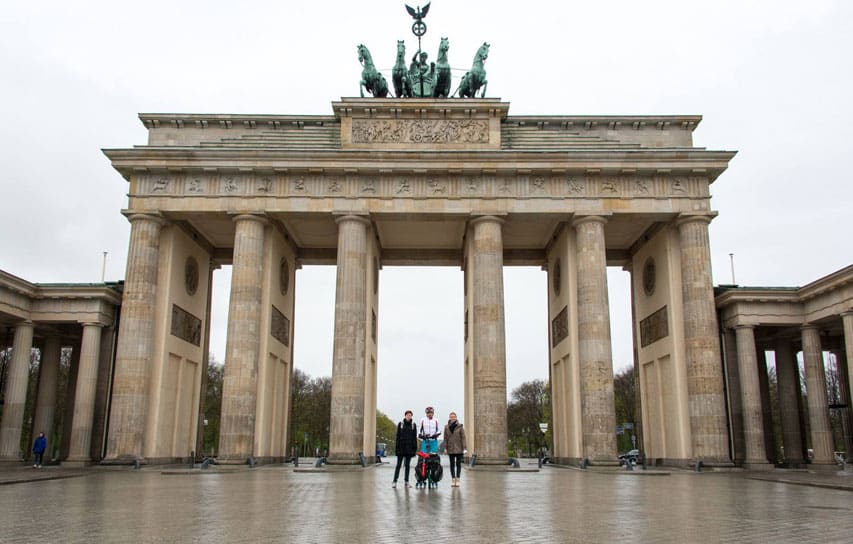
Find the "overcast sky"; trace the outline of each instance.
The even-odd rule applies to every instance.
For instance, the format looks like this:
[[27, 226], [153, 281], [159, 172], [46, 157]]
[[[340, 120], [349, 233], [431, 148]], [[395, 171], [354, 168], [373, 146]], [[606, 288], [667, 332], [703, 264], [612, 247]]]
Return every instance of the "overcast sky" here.
[[[850, 146], [853, 139], [851, 67], [853, 3], [840, 1], [546, 1], [526, 2], [433, 0], [424, 45], [433, 60], [441, 36], [449, 37], [451, 67], [467, 70], [479, 43], [489, 41], [488, 95], [511, 102], [510, 114], [701, 114], [705, 118], [693, 135], [696, 146], [739, 152], [727, 171], [712, 185], [712, 206], [721, 213], [710, 228], [715, 283], [730, 283], [729, 253], [735, 253], [736, 283], [750, 285], [802, 285], [852, 263]], [[108, 251], [106, 280], [123, 279], [130, 225], [118, 211], [127, 206], [127, 185], [99, 149], [129, 147], [147, 140], [138, 112], [331, 114], [330, 102], [344, 96], [357, 96], [360, 71], [355, 45], [367, 44], [380, 68], [391, 68], [397, 39], [406, 39], [409, 52], [417, 48], [402, 1], [340, 2], [222, 2], [218, 1], [60, 2], [4, 2], [0, 20], [0, 269], [34, 282], [95, 282], [101, 279], [102, 251]], [[462, 414], [462, 274], [458, 268], [386, 268], [381, 272], [378, 407], [396, 420], [407, 407], [422, 415], [425, 404], [434, 404], [442, 421], [451, 409]], [[506, 268], [507, 364], [509, 390], [526, 380], [547, 377], [547, 327], [545, 273], [535, 268]], [[297, 275], [295, 366], [313, 375], [330, 375], [335, 267], [304, 267]], [[609, 271], [614, 363], [617, 370], [632, 364], [627, 274], [618, 269]], [[230, 270], [216, 272], [212, 352], [223, 361]]]

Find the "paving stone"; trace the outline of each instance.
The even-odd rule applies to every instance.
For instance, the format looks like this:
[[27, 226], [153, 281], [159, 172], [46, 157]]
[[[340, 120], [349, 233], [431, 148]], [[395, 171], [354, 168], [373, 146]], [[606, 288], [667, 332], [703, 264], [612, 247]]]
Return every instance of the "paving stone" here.
[[615, 473], [599, 473], [546, 468], [539, 472], [516, 473], [464, 471], [460, 488], [451, 488], [449, 478], [436, 489], [390, 488], [394, 469], [386, 465], [361, 471], [301, 473], [282, 465], [194, 477], [169, 475], [154, 470], [92, 471], [85, 477], [0, 486], [0, 543], [41, 542], [242, 542], [355, 543], [444, 542], [487, 543], [566, 542], [717, 542], [850, 542], [853, 534], [853, 496], [849, 491], [753, 480], [741, 473], [697, 474], [677, 471], [666, 477], [634, 478]]

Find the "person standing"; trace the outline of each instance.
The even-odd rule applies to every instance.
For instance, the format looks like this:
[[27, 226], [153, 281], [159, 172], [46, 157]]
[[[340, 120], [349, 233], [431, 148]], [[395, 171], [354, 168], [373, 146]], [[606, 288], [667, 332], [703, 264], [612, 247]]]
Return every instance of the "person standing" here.
[[448, 424], [444, 427], [445, 447], [446, 451], [449, 457], [452, 482], [452, 487], [459, 487], [460, 484], [462, 459], [466, 448], [466, 442], [464, 429], [462, 424], [457, 420], [457, 416], [455, 412], [450, 412]]
[[33, 468], [42, 468], [43, 456], [47, 446], [47, 441], [44, 432], [41, 432], [34, 442], [33, 448], [34, 460]]
[[420, 420], [419, 427], [419, 436], [422, 440], [421, 449], [425, 454], [438, 453], [438, 437], [440, 434], [438, 421], [434, 417], [434, 407], [428, 406], [425, 411], [427, 416]]
[[407, 410], [404, 415], [404, 419], [398, 423], [395, 444], [395, 452], [397, 459], [392, 488], [396, 488], [397, 483], [402, 463], [405, 462], [404, 480], [407, 488], [411, 487], [409, 480], [411, 460], [417, 451], [417, 429], [412, 419], [414, 414], [411, 410]]

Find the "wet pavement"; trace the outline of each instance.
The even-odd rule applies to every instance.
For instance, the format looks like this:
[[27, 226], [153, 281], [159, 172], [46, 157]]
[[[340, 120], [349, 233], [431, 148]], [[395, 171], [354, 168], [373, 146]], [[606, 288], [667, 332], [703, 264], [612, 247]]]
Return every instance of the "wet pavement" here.
[[657, 477], [618, 472], [600, 473], [547, 467], [539, 472], [509, 473], [465, 470], [460, 488], [451, 488], [447, 479], [437, 489], [421, 490], [392, 487], [393, 467], [387, 465], [353, 472], [294, 472], [292, 466], [272, 466], [226, 471], [164, 473], [159, 468], [89, 470], [85, 476], [0, 486], [0, 542], [294, 542], [305, 543], [464, 542], [468, 543], [537, 542], [850, 542], [853, 538], [853, 493], [849, 491], [750, 479], [743, 473], [695, 473], [677, 471]]

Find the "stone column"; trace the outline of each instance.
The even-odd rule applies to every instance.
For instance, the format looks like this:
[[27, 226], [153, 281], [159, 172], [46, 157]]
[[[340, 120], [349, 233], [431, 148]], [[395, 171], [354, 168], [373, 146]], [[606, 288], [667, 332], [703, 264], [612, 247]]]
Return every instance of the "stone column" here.
[[472, 235], [471, 244], [472, 274], [471, 309], [474, 315], [469, 321], [473, 360], [473, 413], [476, 436], [474, 442], [476, 446], [477, 463], [488, 464], [507, 463], [506, 370], [505, 318], [504, 307], [502, 219], [494, 216], [482, 216], [471, 220]]
[[713, 289], [708, 231], [708, 225], [713, 218], [706, 214], [697, 215], [682, 214], [677, 223], [679, 231], [680, 244], [685, 346], [687, 369], [688, 401], [693, 454], [699, 460], [713, 464], [729, 464], [728, 439], [720, 349]]
[[800, 465], [804, 463], [804, 459], [800, 426], [799, 400], [800, 388], [797, 363], [794, 350], [790, 339], [779, 337], [775, 343], [775, 352], [776, 370], [778, 385], [778, 397], [784, 455], [784, 462], [788, 465]]
[[599, 216], [582, 216], [574, 219], [572, 224], [576, 232], [577, 258], [577, 294], [579, 350], [579, 371], [581, 396], [583, 445], [584, 456], [592, 463], [616, 462], [615, 408], [607, 283], [604, 226], [606, 218]]
[[[841, 354], [847, 368], [846, 379], [848, 395], [846, 401], [848, 404], [847, 412], [849, 417], [853, 416], [853, 310], [841, 314], [843, 326], [844, 350]], [[848, 459], [853, 460], [853, 432], [847, 435], [848, 450]]]
[[[0, 424], [0, 461], [16, 461], [20, 459], [21, 449], [20, 445], [29, 375], [29, 366], [31, 357], [34, 323], [26, 321], [17, 324], [15, 328], [11, 361], [7, 368], [7, 373], [4, 391], [4, 403], [2, 417]], [[28, 448], [24, 455], [28, 455]]]
[[753, 326], [737, 326], [736, 331], [736, 338], [739, 375], [746, 455], [744, 462], [745, 468], [769, 468], [765, 447], [763, 415], [756, 354], [756, 349]]
[[38, 436], [39, 432], [44, 432], [48, 441], [48, 445], [45, 454], [45, 459], [50, 459], [54, 447], [53, 436], [53, 427], [57, 395], [58, 377], [61, 355], [61, 338], [55, 335], [48, 336], [45, 340], [40, 363], [38, 389], [33, 426], [33, 437]]
[[370, 456], [375, 452], [362, 452], [364, 440], [365, 369], [367, 318], [367, 294], [366, 290], [368, 238], [369, 220], [364, 217], [348, 215], [337, 218], [338, 234], [335, 312], [330, 429], [328, 463], [333, 464], [354, 464], [358, 462], [358, 453]]
[[848, 381], [848, 376], [849, 370], [846, 358], [843, 349], [831, 350], [837, 364], [838, 379], [840, 398], [840, 403], [846, 405], [845, 407], [840, 409], [842, 428], [842, 432], [844, 441], [843, 448], [845, 452], [853, 452], [853, 429], [851, 429], [851, 419], [853, 419], [851, 411], [851, 404], [850, 385]]
[[73, 413], [67, 463], [72, 464], [88, 464], [91, 460], [91, 442], [99, 362], [101, 334], [102, 325], [98, 323], [84, 323], [81, 345], [81, 350], [75, 392]]
[[810, 425], [812, 447], [814, 454], [812, 465], [834, 465], [833, 450], [832, 446], [833, 442], [828, 411], [826, 384], [822, 350], [818, 327], [809, 325], [802, 328], [802, 340], [806, 379], [809, 421]]
[[131, 462], [142, 457], [153, 348], [156, 298], [161, 227], [164, 223], [159, 217], [145, 214], [134, 214], [129, 217], [131, 231], [116, 354], [115, 371], [113, 381], [106, 460], [116, 462]]
[[255, 426], [259, 353], [265, 229], [268, 221], [260, 215], [243, 214], [235, 217], [236, 231], [235, 236], [224, 370], [220, 436], [219, 459], [225, 462], [243, 463], [254, 453], [254, 430]]
[[731, 454], [734, 461], [743, 462], [746, 457], [744, 441], [742, 402], [739, 373], [739, 367], [737, 359], [737, 346], [735, 330], [726, 327], [723, 332], [722, 347], [726, 363], [725, 375], [728, 385], [728, 396], [731, 432]]

